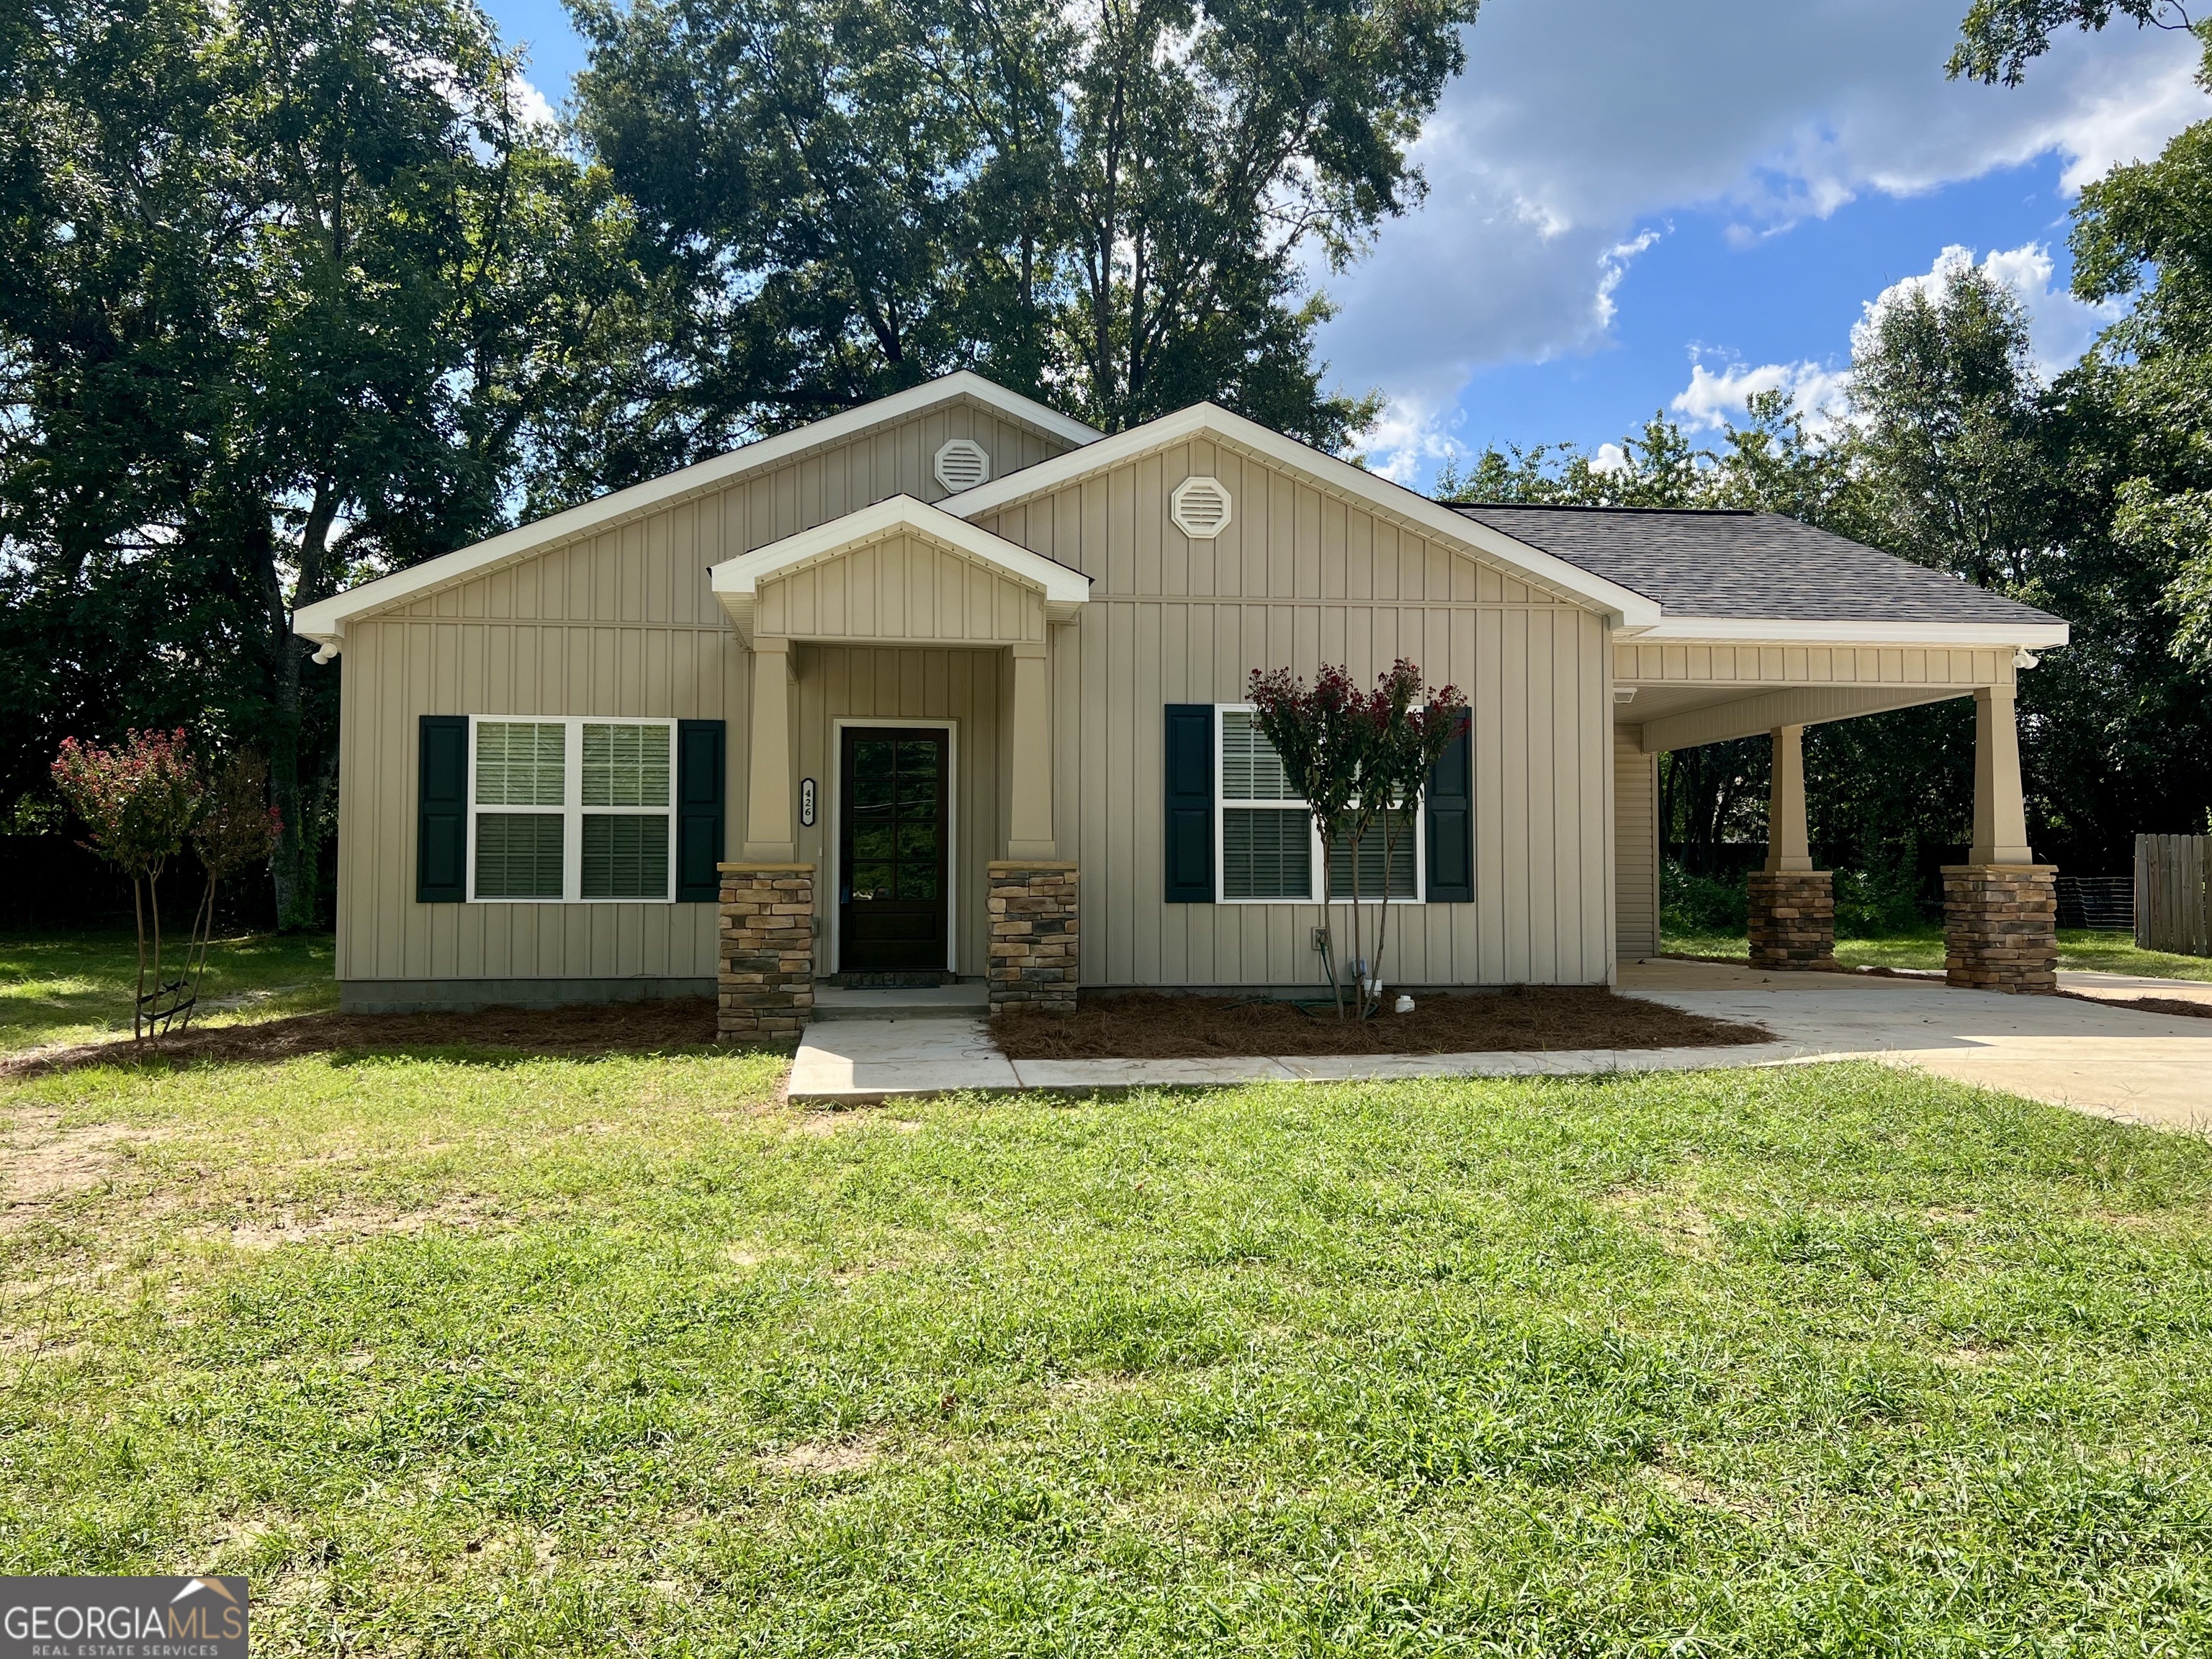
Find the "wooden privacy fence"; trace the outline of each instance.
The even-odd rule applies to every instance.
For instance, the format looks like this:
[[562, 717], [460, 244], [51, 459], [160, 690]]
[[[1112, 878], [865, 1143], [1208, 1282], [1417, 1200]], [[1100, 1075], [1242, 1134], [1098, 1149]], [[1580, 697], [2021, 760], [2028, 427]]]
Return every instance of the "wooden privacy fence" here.
[[2212, 903], [2208, 903], [2208, 848], [2212, 848], [2212, 836], [2138, 835], [2136, 839], [2134, 922], [2136, 943], [2142, 948], [2212, 957]]

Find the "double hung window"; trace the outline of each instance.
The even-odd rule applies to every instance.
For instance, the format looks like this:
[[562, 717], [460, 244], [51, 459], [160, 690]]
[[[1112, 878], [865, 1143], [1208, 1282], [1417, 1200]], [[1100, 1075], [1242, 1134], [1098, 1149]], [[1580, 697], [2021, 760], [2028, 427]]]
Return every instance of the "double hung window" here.
[[472, 722], [470, 789], [470, 898], [473, 901], [599, 902], [617, 901], [672, 902], [676, 822], [672, 804], [674, 721], [570, 719], [520, 720], [476, 717]]
[[[1323, 851], [1309, 804], [1300, 798], [1249, 705], [1217, 705], [1218, 892], [1224, 902], [1319, 902]], [[1419, 806], [1377, 815], [1357, 848], [1336, 847], [1326, 861], [1328, 899], [1352, 897], [1355, 863], [1359, 897], [1383, 896], [1397, 901], [1415, 902], [1422, 892], [1423, 827]]]

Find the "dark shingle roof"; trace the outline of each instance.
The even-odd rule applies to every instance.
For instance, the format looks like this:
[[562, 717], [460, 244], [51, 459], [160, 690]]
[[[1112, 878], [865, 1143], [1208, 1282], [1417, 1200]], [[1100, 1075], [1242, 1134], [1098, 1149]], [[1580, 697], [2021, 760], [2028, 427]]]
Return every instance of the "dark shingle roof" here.
[[1482, 504], [1452, 505], [1452, 510], [1661, 603], [1670, 617], [1749, 618], [1798, 621], [1865, 621], [2048, 625], [2060, 619], [1954, 578], [1780, 515], [1729, 510], [1673, 510]]

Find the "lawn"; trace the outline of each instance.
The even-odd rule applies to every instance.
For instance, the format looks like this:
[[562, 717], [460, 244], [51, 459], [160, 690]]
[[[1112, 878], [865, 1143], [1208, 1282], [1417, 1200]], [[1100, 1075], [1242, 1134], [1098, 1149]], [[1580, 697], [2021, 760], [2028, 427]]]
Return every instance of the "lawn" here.
[[[137, 973], [135, 934], [126, 930], [0, 936], [0, 1054], [129, 1034]], [[215, 1024], [330, 1009], [337, 1006], [331, 935], [246, 935], [216, 940], [210, 950], [204, 996], [212, 1004], [196, 1022]]]
[[[2057, 933], [2060, 969], [2177, 979], [2212, 980], [2212, 958], [2139, 949], [2128, 933], [2061, 928]], [[1943, 931], [1939, 924], [1868, 939], [1839, 938], [1835, 942], [1835, 958], [1844, 965], [1940, 969], [1944, 966]], [[1668, 933], [1662, 939], [1662, 948], [1670, 953], [1747, 959], [1748, 940], [1743, 933]]]
[[0, 1084], [14, 1207], [1, 1216], [0, 1571], [244, 1571], [253, 1583], [257, 1655], [2178, 1654], [2212, 1650], [2212, 1146], [1873, 1067], [1134, 1094], [1117, 1100], [968, 1099], [812, 1116], [778, 1103], [779, 1058], [692, 1052], [560, 1060], [452, 1050], [329, 1054], [271, 1065], [90, 1069]]

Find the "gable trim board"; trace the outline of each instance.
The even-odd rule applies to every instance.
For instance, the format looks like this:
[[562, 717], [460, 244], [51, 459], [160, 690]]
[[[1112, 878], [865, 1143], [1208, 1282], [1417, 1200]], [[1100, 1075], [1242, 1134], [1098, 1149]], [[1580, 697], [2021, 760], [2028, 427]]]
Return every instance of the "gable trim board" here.
[[1089, 600], [1091, 579], [910, 496], [901, 495], [711, 567], [710, 586], [743, 639], [750, 645], [755, 629], [761, 583], [790, 576], [819, 563], [843, 557], [901, 536], [911, 536], [1034, 590], [1042, 597], [1048, 622], [1072, 621], [1075, 608]]
[[708, 460], [627, 488], [302, 607], [295, 614], [293, 631], [319, 644], [317, 660], [326, 661], [341, 651], [348, 622], [470, 578], [729, 485], [750, 474], [790, 462], [946, 404], [967, 402], [1032, 430], [1079, 447], [1099, 441], [1097, 431], [969, 371], [960, 371], [820, 421], [748, 444]]

